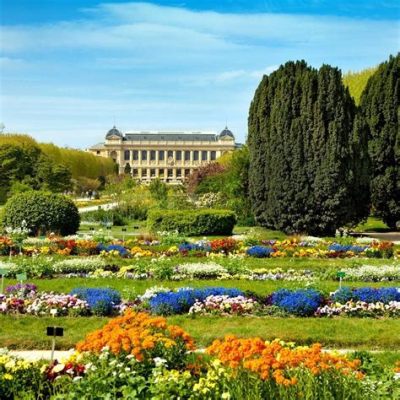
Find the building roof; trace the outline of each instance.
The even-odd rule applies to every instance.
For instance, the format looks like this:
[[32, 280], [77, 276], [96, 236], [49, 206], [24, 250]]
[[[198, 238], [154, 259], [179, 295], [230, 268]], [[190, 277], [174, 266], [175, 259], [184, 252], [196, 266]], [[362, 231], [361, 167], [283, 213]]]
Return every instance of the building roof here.
[[89, 150], [101, 150], [106, 149], [106, 148], [103, 142], [101, 143], [99, 143], [90, 147], [89, 146]]
[[213, 141], [213, 142], [217, 141], [218, 137], [215, 133], [193, 132], [134, 132], [130, 133], [126, 133], [123, 140], [132, 141]]
[[223, 129], [219, 135], [221, 138], [225, 137], [229, 137], [234, 139], [234, 135], [233, 135], [232, 131], [229, 130], [227, 126], [226, 126], [224, 130]]
[[123, 134], [117, 129], [115, 125], [114, 124], [113, 128], [108, 131], [106, 135], [106, 139], [111, 137], [116, 136], [122, 138], [123, 136]]

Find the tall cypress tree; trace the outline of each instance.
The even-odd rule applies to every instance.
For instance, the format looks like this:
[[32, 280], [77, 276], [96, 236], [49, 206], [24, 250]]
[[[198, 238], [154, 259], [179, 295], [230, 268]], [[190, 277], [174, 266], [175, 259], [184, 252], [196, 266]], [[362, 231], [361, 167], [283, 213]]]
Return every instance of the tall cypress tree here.
[[376, 71], [370, 78], [362, 94], [360, 103], [361, 113], [360, 117], [368, 134], [368, 149], [372, 165], [371, 198], [374, 211], [380, 216], [389, 227], [396, 228], [396, 222], [400, 220], [400, 131], [399, 127], [400, 111], [400, 52], [396, 57], [391, 56], [387, 62], [381, 64]]
[[337, 227], [356, 222], [368, 214], [368, 175], [361, 176], [360, 171], [368, 170], [368, 162], [365, 139], [358, 141], [360, 135], [366, 135], [364, 130], [353, 131], [353, 122], [356, 109], [347, 89], [343, 86], [339, 70], [326, 65], [317, 70], [310, 67], [303, 61], [289, 62], [261, 81], [250, 108], [248, 145], [250, 153], [249, 190], [256, 221], [262, 225], [290, 233], [297, 232], [306, 232], [314, 234], [332, 234]]

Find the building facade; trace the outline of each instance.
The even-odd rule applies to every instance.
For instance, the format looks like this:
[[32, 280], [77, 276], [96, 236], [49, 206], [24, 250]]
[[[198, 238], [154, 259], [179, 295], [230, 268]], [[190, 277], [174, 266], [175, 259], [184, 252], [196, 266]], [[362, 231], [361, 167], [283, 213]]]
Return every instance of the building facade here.
[[105, 141], [88, 149], [93, 154], [104, 157], [111, 157], [119, 166], [119, 173], [131, 174], [136, 179], [146, 182], [158, 178], [168, 183], [180, 183], [201, 165], [214, 161], [224, 153], [234, 150], [237, 146], [233, 133], [226, 127], [220, 134], [201, 132], [135, 132], [122, 134], [115, 126], [106, 134]]

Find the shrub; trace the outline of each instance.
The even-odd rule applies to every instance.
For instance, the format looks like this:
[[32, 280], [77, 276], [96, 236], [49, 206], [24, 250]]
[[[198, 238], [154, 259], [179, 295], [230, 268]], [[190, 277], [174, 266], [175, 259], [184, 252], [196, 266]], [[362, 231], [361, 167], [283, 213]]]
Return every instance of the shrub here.
[[37, 235], [38, 233], [55, 232], [65, 235], [75, 234], [79, 228], [80, 218], [78, 210], [73, 201], [62, 195], [36, 191], [31, 191], [17, 194], [10, 198], [7, 202], [5, 206], [3, 221], [4, 226], [16, 228], [21, 226], [24, 220], [27, 227], [32, 235]]
[[119, 293], [115, 290], [107, 288], [76, 288], [71, 291], [70, 295], [75, 295], [81, 299], [86, 301], [89, 305], [92, 312], [96, 315], [111, 315], [113, 311], [113, 307], [121, 302], [121, 297]]
[[163, 210], [154, 210], [149, 213], [148, 220], [148, 226], [153, 231], [177, 231], [182, 234], [189, 235], [230, 235], [236, 222], [236, 216], [234, 212], [227, 210], [189, 210], [179, 211], [171, 210], [167, 211]]

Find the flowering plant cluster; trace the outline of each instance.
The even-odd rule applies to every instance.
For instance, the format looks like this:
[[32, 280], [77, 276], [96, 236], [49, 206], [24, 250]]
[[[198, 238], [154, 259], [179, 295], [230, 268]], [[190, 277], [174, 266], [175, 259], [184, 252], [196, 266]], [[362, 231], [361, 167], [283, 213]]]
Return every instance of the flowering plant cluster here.
[[400, 281], [400, 266], [393, 264], [391, 265], [383, 265], [379, 266], [369, 265], [365, 265], [358, 268], [354, 268], [344, 269], [345, 275], [343, 279], [349, 281], [371, 281], [375, 282], [384, 281]]
[[193, 339], [183, 330], [177, 326], [173, 325], [168, 325], [165, 319], [161, 317], [153, 317], [146, 313], [138, 313], [128, 310], [123, 316], [113, 319], [101, 329], [93, 332], [88, 335], [84, 341], [78, 343], [76, 347], [78, 351], [88, 351], [99, 353], [104, 347], [108, 347], [113, 354], [117, 354], [132, 355], [136, 360], [141, 361], [153, 362], [154, 357], [163, 357], [167, 360], [180, 357], [185, 358], [185, 353], [189, 350], [194, 350], [194, 344]]
[[148, 304], [149, 308], [152, 313], [164, 315], [177, 314], [188, 312], [193, 305], [198, 301], [202, 301], [211, 296], [221, 296], [225, 295], [229, 297], [234, 297], [243, 295], [243, 292], [237, 289], [220, 287], [210, 287], [201, 289], [189, 288], [181, 288], [176, 291], [162, 292], [157, 293], [156, 295], [149, 299]]
[[238, 315], [253, 314], [259, 305], [254, 299], [243, 296], [239, 296], [231, 297], [227, 295], [212, 295], [207, 297], [202, 301], [197, 300], [191, 308], [190, 308], [188, 313], [192, 315], [206, 314], [229, 315]]
[[27, 314], [39, 316], [46, 316], [50, 315], [59, 316], [64, 316], [68, 315], [79, 316], [88, 315], [90, 312], [88, 303], [72, 295], [58, 294], [53, 293], [39, 292], [40, 293], [35, 293], [29, 297], [21, 297], [13, 295], [8, 296], [0, 295], [0, 314]]
[[327, 317], [338, 316], [361, 317], [400, 317], [400, 301], [389, 301], [388, 303], [378, 302], [369, 303], [364, 301], [354, 301], [350, 300], [343, 304], [333, 302], [318, 308], [315, 313], [316, 316]]
[[[277, 393], [276, 387], [287, 387], [294, 399], [298, 398], [300, 394], [306, 391], [303, 380], [305, 376], [319, 382], [319, 386], [332, 385], [331, 389], [340, 385], [341, 380], [337, 381], [338, 375], [349, 378], [355, 381], [363, 379], [364, 375], [359, 368], [361, 364], [359, 360], [350, 360], [346, 357], [322, 351], [321, 345], [315, 344], [309, 347], [305, 346], [296, 347], [291, 343], [285, 343], [279, 340], [275, 340], [271, 342], [256, 338], [241, 339], [229, 334], [224, 340], [216, 340], [206, 349], [207, 353], [217, 358], [226, 366], [236, 372], [236, 377], [244, 373], [246, 376], [257, 375], [262, 383], [261, 387], [267, 393]], [[318, 391], [324, 388], [313, 388]], [[267, 396], [263, 398], [277, 398]]]

